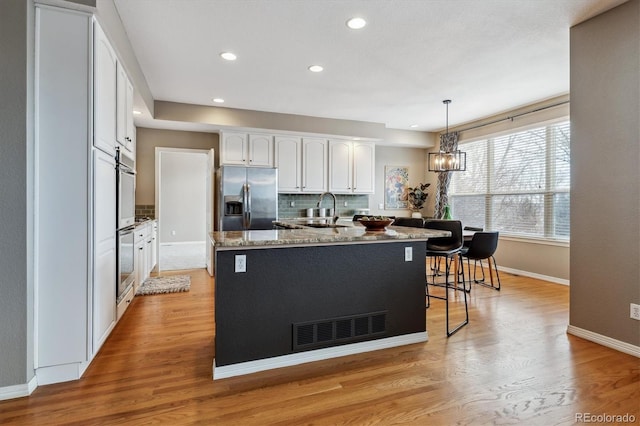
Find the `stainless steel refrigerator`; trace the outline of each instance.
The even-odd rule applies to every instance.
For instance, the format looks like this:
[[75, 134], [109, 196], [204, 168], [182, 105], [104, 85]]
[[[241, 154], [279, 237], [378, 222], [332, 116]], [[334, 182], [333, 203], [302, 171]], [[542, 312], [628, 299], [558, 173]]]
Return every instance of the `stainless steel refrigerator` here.
[[238, 166], [222, 166], [216, 171], [217, 191], [216, 216], [216, 226], [218, 231], [249, 230], [273, 229], [273, 221], [277, 220], [278, 212], [278, 192], [277, 169], [273, 168], [246, 167]]

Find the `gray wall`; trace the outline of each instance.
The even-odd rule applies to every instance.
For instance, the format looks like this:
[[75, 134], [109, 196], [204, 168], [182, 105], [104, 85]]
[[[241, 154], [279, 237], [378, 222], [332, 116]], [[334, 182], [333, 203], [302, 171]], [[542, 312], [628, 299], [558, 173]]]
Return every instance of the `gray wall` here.
[[1, 0], [0, 5], [0, 92], [0, 145], [0, 379], [0, 387], [27, 383], [33, 376], [32, 343], [33, 339], [32, 318], [32, 281], [30, 263], [32, 248], [28, 242], [31, 230], [28, 221], [29, 170], [28, 162], [32, 143], [29, 129], [30, 117], [28, 111], [31, 57], [29, 53], [32, 41], [32, 3], [24, 0]]
[[216, 166], [219, 153], [219, 135], [214, 133], [191, 132], [142, 128], [137, 128], [136, 133], [136, 205], [151, 205], [155, 204], [155, 148], [158, 147], [192, 149], [201, 149], [208, 150], [213, 148], [215, 152]]
[[640, 176], [639, 172], [640, 156], [639, 142], [640, 138], [640, 0], [631, 0], [623, 5], [572, 28], [570, 33], [571, 69], [571, 115], [572, 131], [571, 182], [571, 267], [570, 324], [575, 327], [635, 345], [640, 346], [640, 322], [629, 318], [629, 303], [640, 303]]

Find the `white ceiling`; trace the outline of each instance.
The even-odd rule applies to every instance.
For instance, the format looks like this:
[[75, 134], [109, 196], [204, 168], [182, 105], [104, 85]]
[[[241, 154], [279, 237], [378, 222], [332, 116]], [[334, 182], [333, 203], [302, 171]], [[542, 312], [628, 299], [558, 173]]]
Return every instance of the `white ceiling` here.
[[[409, 129], [412, 124], [419, 124], [415, 130], [438, 131], [445, 127], [445, 107], [441, 100], [452, 99], [449, 109], [449, 126], [464, 123], [569, 92], [569, 28], [626, 0], [115, 0], [115, 4], [154, 99], [186, 103], [384, 123], [388, 128]], [[345, 21], [354, 16], [364, 17], [368, 23], [364, 29], [356, 31], [346, 28]], [[233, 62], [224, 61], [218, 54], [232, 50], [239, 58]], [[323, 73], [311, 73], [306, 67], [318, 63], [324, 67]], [[215, 97], [225, 98], [223, 105], [212, 103]]]

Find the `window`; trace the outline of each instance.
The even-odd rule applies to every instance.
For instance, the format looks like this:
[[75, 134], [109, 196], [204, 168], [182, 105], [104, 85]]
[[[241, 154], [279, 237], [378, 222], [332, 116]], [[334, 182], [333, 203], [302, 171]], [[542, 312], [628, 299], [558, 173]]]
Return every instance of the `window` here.
[[569, 121], [564, 123], [536, 127], [510, 134], [466, 143], [461, 140], [460, 149], [467, 152], [467, 171], [453, 173], [449, 193], [449, 198], [454, 216], [468, 226], [476, 226], [499, 231], [505, 235], [532, 237], [559, 240], [569, 240], [570, 143]]

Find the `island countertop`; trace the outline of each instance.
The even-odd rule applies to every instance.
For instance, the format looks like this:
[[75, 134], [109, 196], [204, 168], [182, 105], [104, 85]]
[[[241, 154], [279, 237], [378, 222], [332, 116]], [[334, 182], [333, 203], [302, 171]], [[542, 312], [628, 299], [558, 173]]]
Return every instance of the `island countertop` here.
[[[282, 219], [274, 222], [274, 225], [286, 229], [210, 232], [210, 239], [216, 249], [244, 247], [254, 247], [302, 245], [347, 244], [362, 243], [389, 242], [404, 240], [425, 241], [431, 238], [451, 236], [448, 231], [443, 231], [420, 228], [400, 227], [389, 226], [385, 231], [367, 231], [365, 227], [348, 219], [340, 219], [337, 224], [342, 227], [330, 228], [314, 228], [308, 227], [308, 220], [302, 219]], [[317, 224], [319, 218], [314, 218]]]

